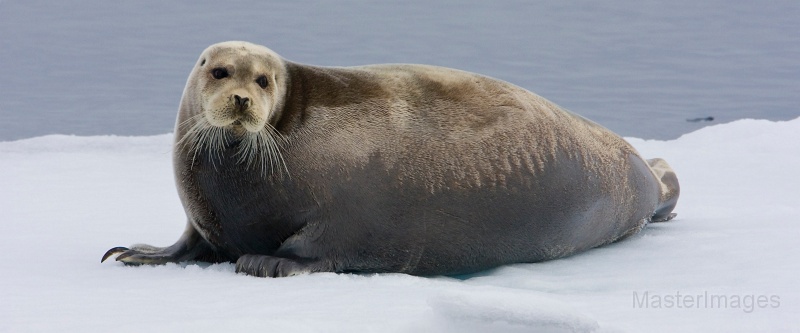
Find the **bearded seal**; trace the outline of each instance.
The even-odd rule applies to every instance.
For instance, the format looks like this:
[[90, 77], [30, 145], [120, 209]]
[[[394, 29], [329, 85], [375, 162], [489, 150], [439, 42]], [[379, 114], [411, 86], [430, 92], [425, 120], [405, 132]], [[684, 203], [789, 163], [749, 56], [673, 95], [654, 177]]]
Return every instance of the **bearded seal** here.
[[675, 174], [663, 159], [643, 160], [631, 145], [607, 129], [522, 88], [489, 77], [448, 68], [420, 65], [393, 64], [340, 68], [305, 65], [285, 60], [266, 47], [243, 42], [227, 42], [209, 46], [201, 55], [187, 80], [176, 123], [173, 161], [176, 184], [187, 217], [186, 230], [176, 243], [165, 248], [146, 245], [111, 248], [101, 260], [112, 256], [126, 264], [159, 264], [185, 261], [236, 262], [236, 271], [252, 275], [276, 277], [313, 272], [397, 272], [418, 275], [452, 275], [479, 271], [505, 264], [551, 260], [617, 241], [640, 231], [648, 222], [671, 220], [680, 189]]

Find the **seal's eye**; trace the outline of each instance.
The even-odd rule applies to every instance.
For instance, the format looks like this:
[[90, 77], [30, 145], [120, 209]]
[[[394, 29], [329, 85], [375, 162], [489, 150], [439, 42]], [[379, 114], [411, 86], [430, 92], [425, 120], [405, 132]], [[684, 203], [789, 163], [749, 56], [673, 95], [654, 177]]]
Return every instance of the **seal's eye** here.
[[214, 78], [217, 79], [222, 79], [226, 77], [228, 77], [228, 71], [224, 68], [214, 68], [211, 73]]
[[264, 89], [266, 88], [268, 84], [268, 80], [266, 76], [262, 75], [257, 78], [256, 81], [262, 89]]

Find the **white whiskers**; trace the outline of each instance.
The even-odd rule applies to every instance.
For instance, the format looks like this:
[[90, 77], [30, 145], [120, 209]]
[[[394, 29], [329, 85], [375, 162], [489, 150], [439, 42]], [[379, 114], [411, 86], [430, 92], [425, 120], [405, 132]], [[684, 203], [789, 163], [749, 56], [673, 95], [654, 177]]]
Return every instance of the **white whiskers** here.
[[[284, 171], [289, 177], [289, 171], [281, 152], [282, 148], [286, 143], [285, 137], [276, 130], [271, 124], [267, 123], [262, 130], [255, 132], [246, 131], [239, 137], [230, 129], [211, 125], [201, 113], [190, 118], [178, 125], [179, 129], [192, 124], [181, 138], [175, 143], [175, 149], [185, 148], [187, 154], [191, 156], [191, 165], [195, 164], [196, 158], [206, 152], [215, 168], [217, 160], [221, 165], [226, 149], [232, 149], [237, 164], [244, 164], [248, 169], [253, 168], [257, 169], [263, 177]], [[238, 143], [231, 145], [236, 139], [241, 139]]]

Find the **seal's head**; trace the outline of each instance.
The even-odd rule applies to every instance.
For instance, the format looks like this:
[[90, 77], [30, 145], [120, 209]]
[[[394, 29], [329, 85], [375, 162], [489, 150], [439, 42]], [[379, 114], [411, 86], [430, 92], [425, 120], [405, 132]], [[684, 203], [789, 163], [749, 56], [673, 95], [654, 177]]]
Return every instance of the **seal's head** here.
[[232, 141], [239, 142], [238, 147], [240, 160], [249, 162], [265, 158], [275, 160], [281, 135], [272, 127], [280, 115], [285, 97], [287, 82], [286, 64], [278, 55], [266, 47], [245, 42], [232, 41], [212, 45], [203, 51], [189, 77], [183, 96], [176, 131], [179, 144], [184, 142], [190, 151], [212, 150], [217, 149]]
[[227, 127], [235, 130], [241, 128], [249, 132], [260, 132], [275, 114], [282, 104], [285, 84], [285, 66], [280, 57], [272, 51], [262, 46], [243, 42], [225, 42], [210, 46], [202, 54], [194, 70], [196, 89], [202, 92], [198, 97], [203, 115], [210, 125], [220, 127]]

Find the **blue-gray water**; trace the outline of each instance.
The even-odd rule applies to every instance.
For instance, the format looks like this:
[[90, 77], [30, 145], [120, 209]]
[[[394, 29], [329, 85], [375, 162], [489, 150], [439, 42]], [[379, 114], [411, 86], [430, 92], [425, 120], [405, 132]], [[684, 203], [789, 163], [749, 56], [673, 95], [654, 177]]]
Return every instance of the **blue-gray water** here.
[[[266, 45], [288, 59], [309, 64], [340, 66], [395, 62], [420, 63], [459, 68], [503, 79], [528, 89], [627, 136], [668, 139], [707, 125], [742, 118], [790, 119], [800, 116], [800, 0], [754, 1], [641, 1], [419, 1], [389, 2], [343, 1], [256, 1], [225, 3], [210, 1], [46, 1], [0, 0], [0, 140], [10, 140], [55, 133], [85, 135], [150, 135], [170, 132], [186, 78], [199, 53], [209, 44], [226, 40], [244, 40]], [[691, 123], [685, 119], [712, 116], [715, 121]]]

